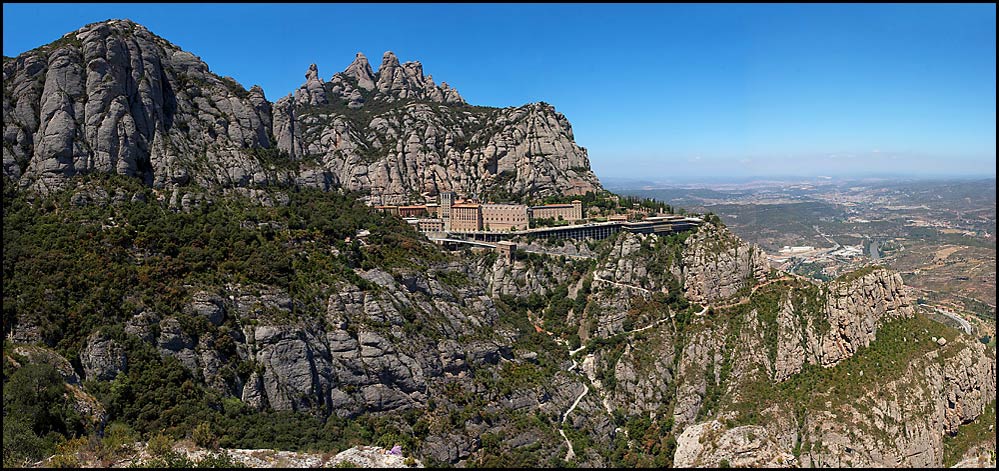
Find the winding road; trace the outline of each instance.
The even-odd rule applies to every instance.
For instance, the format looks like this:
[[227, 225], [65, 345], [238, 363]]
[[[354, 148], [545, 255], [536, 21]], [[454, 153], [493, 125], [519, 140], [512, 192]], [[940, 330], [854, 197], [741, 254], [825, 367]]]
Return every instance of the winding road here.
[[961, 317], [949, 311], [947, 311], [938, 307], [934, 307], [935, 311], [954, 320], [960, 324], [963, 331], [969, 335], [973, 335], [973, 327], [968, 321]]
[[[582, 393], [579, 395], [571, 406], [563, 415], [560, 423], [563, 424], [567, 421], [569, 415], [578, 405], [583, 398], [588, 393], [589, 389], [584, 383]], [[566, 436], [561, 426], [558, 431], [559, 433], [567, 443], [568, 449], [564, 460], [568, 461], [575, 457], [574, 449], [570, 440]]]
[[[564, 460], [568, 462], [576, 457], [574, 448], [564, 431], [563, 426], [568, 420], [569, 416], [576, 408], [589, 391], [589, 387], [583, 383], [583, 390], [568, 409], [562, 415], [558, 430], [559, 435], [564, 439], [567, 445], [567, 450]], [[552, 337], [554, 341], [566, 347], [570, 358], [587, 349], [585, 344], [573, 350], [567, 341], [554, 335], [554, 333], [543, 329], [539, 324], [539, 320], [529, 311], [527, 315], [537, 331], [545, 333]], [[715, 309], [721, 309], [747, 303], [755, 291], [774, 282], [795, 278], [787, 275], [779, 278], [770, 279], [753, 287], [749, 296], [744, 297], [735, 303], [721, 306], [715, 306]], [[593, 385], [609, 415], [612, 415], [612, 409], [601, 389], [596, 378], [590, 377], [590, 373], [584, 365], [584, 373]], [[654, 292], [644, 288], [608, 280], [595, 275], [593, 280], [620, 286], [650, 294]], [[655, 321], [648, 325], [643, 327], [623, 332], [627, 336], [653, 328], [672, 318], [668, 316]], [[704, 316], [712, 306], [708, 303], [695, 316]], [[572, 364], [567, 371], [574, 371], [578, 365], [573, 358]], [[593, 356], [592, 352], [588, 356]]]
[[627, 288], [641, 291], [650, 294], [655, 293], [647, 289], [631, 285], [605, 279], [598, 276], [595, 273], [593, 280], [607, 283]]

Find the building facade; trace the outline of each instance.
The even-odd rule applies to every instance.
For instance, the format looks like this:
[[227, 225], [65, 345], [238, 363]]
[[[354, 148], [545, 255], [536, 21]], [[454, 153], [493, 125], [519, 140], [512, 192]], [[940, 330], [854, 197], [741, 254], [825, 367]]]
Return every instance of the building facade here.
[[379, 211], [385, 213], [398, 216], [399, 214], [399, 206], [389, 205], [375, 205], [374, 209]]
[[410, 205], [406, 206], [398, 206], [398, 214], [402, 217], [419, 217], [427, 215], [427, 207], [424, 205]]
[[445, 226], [445, 230], [451, 230], [450, 224], [451, 214], [451, 209], [454, 203], [456, 193], [448, 191], [440, 193], [440, 206], [438, 210], [438, 215], [444, 222]]
[[482, 231], [482, 223], [481, 208], [479, 204], [454, 204], [450, 206], [450, 218], [445, 220], [445, 225], [449, 220], [449, 226], [444, 230], [455, 231]]
[[574, 200], [569, 204], [559, 204], [536, 206], [530, 208], [530, 219], [548, 219], [572, 221], [583, 220], [582, 202], [579, 200]]
[[489, 203], [481, 205], [481, 214], [483, 230], [492, 231], [503, 231], [527, 229], [529, 225], [528, 209], [526, 205], [512, 204], [501, 204]]
[[509, 262], [513, 262], [515, 258], [516, 248], [517, 247], [515, 243], [508, 241], [499, 241], [496, 245], [496, 251], [504, 258]]
[[442, 219], [436, 218], [424, 218], [418, 220], [417, 225], [419, 232], [444, 232], [444, 223]]

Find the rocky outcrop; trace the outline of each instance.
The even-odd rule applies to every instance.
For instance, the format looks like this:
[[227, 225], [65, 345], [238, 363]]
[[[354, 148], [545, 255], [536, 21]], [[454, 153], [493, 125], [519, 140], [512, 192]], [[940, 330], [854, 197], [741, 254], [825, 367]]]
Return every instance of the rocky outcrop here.
[[28, 363], [51, 365], [61, 375], [66, 398], [70, 406], [79, 416], [86, 431], [93, 432], [101, 429], [107, 421], [107, 412], [99, 400], [85, 390], [77, 373], [70, 362], [64, 357], [52, 350], [44, 347], [21, 345], [13, 348], [11, 353], [22, 358], [24, 364], [4, 353], [5, 369], [10, 368], [13, 372]]
[[362, 53], [358, 52], [355, 57], [355, 59], [347, 69], [342, 73], [345, 77], [351, 79], [362, 89], [370, 91], [376, 89], [376, 82], [377, 78], [374, 73], [367, 59]]
[[27, 363], [46, 364], [50, 365], [55, 368], [62, 377], [63, 381], [68, 385], [77, 386], [81, 384], [80, 378], [69, 361], [57, 353], [47, 348], [46, 347], [26, 346], [18, 346], [13, 349], [14, 353], [25, 358]]
[[682, 279], [686, 297], [691, 301], [704, 304], [727, 299], [733, 296], [741, 289], [765, 280], [769, 270], [765, 255], [759, 248], [746, 243], [734, 235], [726, 228], [707, 223], [687, 240], [681, 266], [674, 268], [674, 273]]
[[[943, 458], [943, 435], [957, 432], [957, 427], [978, 417], [995, 397], [994, 360], [983, 355], [981, 344], [963, 343], [955, 350], [934, 351], [910, 364], [899, 379], [881, 383], [875, 378], [870, 380], [871, 388], [863, 395], [847, 399], [833, 397], [822, 407], [807, 409], [803, 427], [796, 429], [794, 420], [779, 420], [763, 425], [727, 427], [717, 419], [686, 427], [678, 437], [674, 464], [683, 467], [717, 467], [724, 463], [732, 466], [871, 467], [939, 467]], [[800, 459], [796, 458], [791, 444], [795, 438], [801, 442], [802, 452]]]
[[825, 309], [829, 330], [819, 341], [817, 348], [817, 363], [823, 366], [833, 365], [855, 353], [858, 348], [867, 346], [875, 338], [878, 326], [885, 322], [900, 318], [911, 317], [914, 313], [911, 303], [902, 289], [903, 285], [901, 275], [883, 270], [876, 270], [857, 279], [846, 282], [837, 282], [830, 285]]
[[204, 184], [248, 184], [267, 180], [259, 164], [241, 150], [249, 147], [270, 147], [267, 124], [269, 117], [260, 93], [249, 93], [235, 82], [212, 74], [204, 62], [129, 20], [114, 20], [87, 25], [51, 44], [4, 61], [4, 175], [41, 190], [60, 188], [72, 175], [95, 172], [134, 176], [156, 187], [193, 181]]
[[[574, 281], [574, 275], [577, 277], [586, 270], [585, 262], [568, 259], [563, 263], [549, 263], [554, 259], [542, 258], [540, 262], [535, 258], [517, 259], [510, 261], [503, 257], [485, 257], [476, 259], [476, 264], [470, 265], [468, 275], [483, 278], [487, 284], [487, 290], [492, 296], [507, 295], [527, 298], [533, 294], [547, 296], [561, 285]], [[554, 250], [576, 253], [578, 249], [570, 242], [566, 241], [564, 245]], [[545, 250], [545, 248], [534, 246], [533, 250]], [[525, 249], [532, 250], [528, 245]]]
[[[761, 426], [727, 426], [723, 423], [738, 415], [723, 409], [716, 411], [718, 419], [699, 423], [683, 429], [680, 416], [676, 421], [683, 431], [679, 437], [674, 463], [680, 466], [717, 466], [724, 460], [734, 466], [775, 466], [798, 465], [805, 467], [939, 467], [943, 459], [943, 436], [956, 434], [959, 427], [978, 418], [995, 398], [995, 359], [979, 341], [952, 332], [946, 342], [941, 342], [921, 328], [891, 341], [900, 346], [908, 344], [928, 352], [898, 366], [899, 371], [883, 376], [854, 368], [848, 391], [842, 391], [842, 385], [813, 392], [811, 396], [825, 399], [810, 401], [808, 408], [796, 413], [786, 404], [778, 403], [760, 413], [768, 418]], [[727, 392], [737, 402], [744, 379], [740, 377], [736, 353]], [[682, 370], [677, 409], [690, 401], [684, 400]], [[851, 282], [864, 285], [879, 277], [874, 273]], [[746, 351], [755, 349], [741, 339], [738, 346], [747, 345]], [[796, 448], [801, 450], [799, 461], [794, 460]], [[899, 360], [879, 357], [878, 362]], [[790, 303], [784, 303], [781, 310], [785, 312]], [[831, 301], [839, 295], [830, 294]]]
[[398, 468], [407, 467], [422, 468], [423, 464], [417, 460], [410, 458], [405, 458], [402, 451], [394, 452], [394, 451], [375, 446], [356, 446], [338, 453], [325, 467], [345, 467], [349, 466], [353, 467], [372, 468]]
[[803, 365], [807, 363], [830, 367], [851, 356], [859, 349], [867, 346], [875, 339], [879, 326], [893, 320], [911, 317], [915, 314], [912, 305], [904, 291], [901, 276], [879, 268], [854, 279], [833, 282], [821, 290], [821, 311], [809, 313], [805, 306], [807, 293], [799, 296], [794, 303], [789, 297], [783, 300], [778, 313], [778, 338], [773, 381], [780, 382], [801, 371]]
[[315, 63], [309, 66], [302, 87], [271, 105], [258, 85], [246, 90], [232, 78], [214, 75], [203, 61], [129, 20], [111, 20], [88, 25], [53, 43], [4, 61], [4, 175], [23, 185], [46, 191], [63, 187], [70, 176], [91, 172], [130, 175], [158, 188], [193, 182], [207, 187], [234, 187], [273, 184], [293, 184], [366, 191], [389, 200], [408, 199], [415, 194], [453, 190], [467, 196], [506, 191], [516, 195], [576, 194], [601, 189], [590, 168], [586, 151], [575, 144], [568, 120], [545, 103], [502, 109], [469, 107], [455, 88], [424, 74], [420, 62], [401, 63], [392, 52], [386, 52], [377, 73], [360, 52], [348, 68], [324, 82]]
[[781, 327], [777, 334], [777, 348], [774, 362], [773, 381], [781, 382], [801, 371], [802, 366], [806, 363], [806, 355], [805, 351], [806, 339], [803, 329], [796, 313], [790, 297], [780, 304], [777, 317], [777, 324]]
[[[608, 402], [632, 415], [646, 415], [657, 412], [668, 406], [672, 390], [676, 386], [675, 357], [675, 338], [669, 330], [664, 329], [658, 333], [658, 337], [653, 337], [649, 342], [626, 346], [621, 356], [615, 364], [607, 366], [613, 369], [613, 376], [615, 380], [615, 386]], [[651, 357], [656, 361], [648, 361]]]
[[[390, 102], [402, 99], [419, 99], [449, 104], [462, 104], [465, 102], [456, 91], [445, 83], [440, 87], [436, 86], [431, 76], [424, 76], [421, 62], [407, 62], [401, 65], [393, 52], [387, 51], [384, 55], [376, 77], [375, 87], [379, 93], [375, 99]], [[362, 79], [368, 78], [362, 73]], [[354, 69], [364, 67], [360, 65]], [[364, 57], [359, 54], [359, 59]]]
[[[985, 346], [972, 339], [959, 338], [956, 343], [934, 350], [908, 365], [900, 379], [890, 381], [852, 402], [831, 410], [817, 411], [809, 415], [804, 429], [811, 432], [805, 439], [815, 444], [802, 458], [803, 466], [920, 467], [939, 466], [943, 458], [943, 435], [956, 433], [960, 425], [970, 422], [982, 414], [987, 404], [995, 399], [995, 357], [987, 354]], [[861, 433], [857, 433], [855, 424], [862, 424]]]
[[190, 306], [189, 312], [197, 317], [203, 318], [211, 324], [216, 326], [221, 325], [225, 318], [225, 309], [224, 305], [225, 301], [221, 296], [206, 292], [198, 292], [193, 296], [193, 300]]
[[107, 381], [115, 379], [119, 372], [127, 371], [127, 360], [124, 349], [118, 342], [105, 336], [98, 332], [93, 334], [88, 338], [87, 343], [80, 355], [80, 360], [83, 367], [85, 378], [89, 380]]
[[[330, 453], [281, 451], [269, 449], [242, 449], [226, 448], [208, 449], [200, 447], [188, 440], [173, 444], [170, 450], [179, 456], [196, 463], [209, 460], [222, 454], [235, 463], [240, 463], [243, 467], [256, 469], [267, 468], [279, 468], [284, 469], [301, 468], [424, 468], [423, 463], [410, 455], [410, 450], [394, 450], [376, 446], [355, 446], [334, 454]], [[138, 468], [147, 467], [163, 458], [155, 455], [147, 442], [137, 442], [131, 445], [135, 453], [126, 458], [115, 461], [117, 466]], [[92, 453], [77, 452], [73, 455], [80, 468], [96, 468], [107, 467], [105, 463]], [[65, 458], [65, 455], [56, 455], [33, 465], [36, 467], [52, 467], [57, 458]]]
[[681, 468], [702, 467], [756, 467], [779, 468], [796, 467], [797, 461], [795, 457], [781, 446], [770, 434], [766, 428], [759, 426], [744, 426], [727, 429], [719, 421], [712, 421], [689, 427], [677, 438], [677, 450], [674, 456], [674, 466]]
[[[415, 194], [435, 195], [443, 191], [455, 191], [464, 196], [484, 196], [494, 193], [539, 196], [561, 194], [581, 194], [601, 188], [590, 168], [586, 151], [575, 144], [570, 123], [551, 106], [543, 103], [500, 109], [464, 108], [435, 105], [422, 101], [410, 101], [382, 112], [369, 111], [362, 119], [350, 118], [333, 109], [300, 106], [287, 97], [275, 103], [274, 129], [279, 148], [303, 162], [304, 168], [298, 178], [299, 184], [328, 188], [337, 186], [370, 193], [386, 204], [405, 202]], [[362, 97], [351, 92], [343, 107], [363, 109]]]
[[[493, 323], [498, 316], [492, 301], [476, 283], [452, 288], [425, 274], [394, 275], [378, 270], [360, 271], [359, 276], [374, 286], [363, 289], [347, 283], [333, 288], [322, 320], [310, 320], [294, 313], [302, 308], [284, 291], [271, 288], [230, 286], [219, 292], [198, 291], [187, 310], [192, 319], [199, 319], [214, 327], [204, 332], [191, 332], [175, 317], [162, 318], [143, 311], [129, 322], [125, 332], [155, 343], [163, 356], [173, 356], [192, 372], [200, 372], [208, 385], [219, 392], [236, 395], [253, 407], [313, 412], [325, 409], [345, 418], [368, 412], [391, 411], [426, 405], [429, 375], [458, 374], [482, 364], [494, 364], [511, 353], [509, 347], [498, 341], [442, 342], [425, 336], [411, 337], [404, 333], [415, 323], [443, 338], [456, 336]], [[115, 369], [107, 352], [114, 348], [95, 336], [82, 359], [90, 375], [108, 374]], [[231, 359], [214, 347], [224, 336], [238, 359], [256, 365], [252, 373], [242, 380], [225, 376], [222, 366]]]
[[664, 239], [658, 236], [634, 234], [623, 232], [616, 237], [608, 252], [598, 257], [598, 264], [592, 275], [592, 286], [593, 294], [589, 296], [590, 303], [586, 310], [587, 317], [592, 318], [593, 331], [580, 331], [580, 337], [585, 341], [593, 336], [605, 337], [661, 321], [670, 312], [655, 310], [634, 310], [635, 304], [651, 300], [656, 295], [667, 295], [671, 290], [680, 291], [676, 277], [667, 269], [675, 262], [675, 255], [671, 249], [660, 246]]
[[318, 75], [318, 69], [316, 64], [311, 64], [305, 76], [307, 81], [294, 93], [294, 100], [295, 104], [308, 106], [309, 105], [315, 106], [329, 104], [323, 80]]
[[701, 412], [705, 397], [709, 387], [718, 388], [721, 381], [721, 365], [724, 360], [723, 353], [725, 336], [723, 332], [711, 328], [698, 331], [688, 341], [679, 360], [676, 389], [676, 405], [674, 406], [673, 417], [676, 429], [681, 431], [688, 425], [694, 423]]

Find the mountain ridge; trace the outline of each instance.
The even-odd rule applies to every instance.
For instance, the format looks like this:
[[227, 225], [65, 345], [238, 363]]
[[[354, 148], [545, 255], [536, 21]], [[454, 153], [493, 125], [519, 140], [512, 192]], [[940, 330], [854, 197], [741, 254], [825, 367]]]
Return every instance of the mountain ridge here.
[[303, 86], [272, 103], [257, 84], [247, 89], [231, 78], [218, 76], [199, 58], [129, 20], [110, 20], [86, 25], [52, 43], [4, 60], [4, 174], [25, 186], [44, 190], [60, 188], [73, 175], [91, 172], [114, 173], [135, 177], [156, 188], [194, 183], [209, 187], [258, 187], [277, 184], [351, 189], [389, 200], [407, 200], [453, 190], [471, 196], [500, 195], [513, 199], [528, 199], [560, 194], [579, 194], [602, 189], [583, 148], [576, 146], [568, 119], [543, 103], [504, 108], [472, 107], [445, 81], [438, 86], [417, 61], [401, 63], [392, 52], [386, 52], [377, 73], [360, 53], [347, 68], [323, 82], [314, 63], [308, 70]]
[[713, 216], [688, 233], [618, 234], [602, 240], [516, 241], [527, 245], [509, 258], [490, 251], [443, 251], [394, 216], [373, 211], [355, 198], [364, 191], [382, 198], [412, 199], [450, 188], [474, 194], [516, 198], [599, 185], [564, 164], [587, 163], [566, 119], [544, 103], [506, 109], [413, 99], [409, 86], [445, 101], [413, 65], [376, 78], [359, 56], [337, 83], [320, 81], [318, 68], [310, 67], [301, 91], [269, 103], [261, 91], [210, 73], [205, 63], [132, 23], [103, 22], [66, 36], [63, 42], [4, 62], [4, 465], [17, 465], [58, 451], [59, 459], [130, 452], [100, 436], [161, 443], [166, 435], [229, 448], [342, 449], [360, 445], [401, 446], [430, 466], [937, 466], [994, 450], [994, 433], [995, 361], [994, 348], [919, 315], [897, 273], [870, 267], [824, 285], [770, 270], [760, 249], [739, 239]]

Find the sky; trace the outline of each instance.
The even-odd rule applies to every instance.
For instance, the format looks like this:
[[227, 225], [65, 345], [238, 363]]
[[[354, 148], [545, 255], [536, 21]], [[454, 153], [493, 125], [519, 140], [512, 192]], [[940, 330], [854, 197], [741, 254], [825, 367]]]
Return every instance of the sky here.
[[376, 70], [385, 51], [393, 51], [401, 61], [420, 61], [426, 73], [457, 88], [470, 104], [503, 107], [543, 101], [551, 104], [571, 121], [576, 142], [586, 148], [597, 177], [664, 181], [791, 176], [994, 176], [996, 164], [996, 4], [933, 5], [929, 4], [727, 4], [3, 4], [3, 54], [10, 57], [48, 43], [91, 22], [127, 17], [200, 58], [217, 74], [232, 77], [248, 88], [259, 83], [271, 102], [299, 88], [310, 63], [316, 63], [323, 80], [348, 67], [356, 52], [363, 52]]

